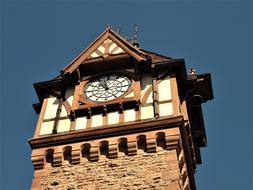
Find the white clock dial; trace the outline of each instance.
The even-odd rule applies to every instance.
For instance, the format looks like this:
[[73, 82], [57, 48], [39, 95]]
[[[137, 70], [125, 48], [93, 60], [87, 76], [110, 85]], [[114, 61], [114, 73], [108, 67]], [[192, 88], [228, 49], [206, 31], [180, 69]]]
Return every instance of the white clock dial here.
[[104, 75], [97, 78], [91, 81], [87, 84], [85, 88], [84, 93], [87, 99], [88, 99], [95, 102], [100, 102], [109, 101], [117, 98], [121, 96], [128, 91], [128, 90], [131, 85], [131, 80], [127, 77], [124, 75], [116, 73], [105, 75]]

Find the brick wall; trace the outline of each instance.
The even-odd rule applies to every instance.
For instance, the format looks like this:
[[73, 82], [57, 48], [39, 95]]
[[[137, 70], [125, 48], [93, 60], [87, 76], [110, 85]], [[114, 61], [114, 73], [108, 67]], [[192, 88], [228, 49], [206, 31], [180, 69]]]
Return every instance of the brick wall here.
[[178, 179], [179, 179], [178, 164], [176, 150], [166, 150], [162, 149], [154, 153], [150, 153], [142, 152], [142, 150], [138, 150], [138, 154], [133, 156], [119, 155], [118, 158], [113, 159], [109, 159], [100, 155], [99, 161], [91, 162], [87, 160], [83, 160], [80, 164], [75, 165], [71, 164], [64, 164], [59, 167], [47, 167], [47, 174], [41, 175], [40, 184], [43, 190], [109, 190], [120, 189], [139, 190], [143, 189], [150, 190], [154, 189], [167, 190], [180, 189]]

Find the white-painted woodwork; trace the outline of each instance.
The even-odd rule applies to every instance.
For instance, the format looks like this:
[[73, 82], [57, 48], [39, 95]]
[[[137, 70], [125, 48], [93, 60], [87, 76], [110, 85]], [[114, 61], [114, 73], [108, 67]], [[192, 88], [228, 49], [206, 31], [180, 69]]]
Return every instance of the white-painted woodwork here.
[[58, 133], [63, 132], [70, 131], [71, 122], [70, 119], [62, 119], [64, 120], [59, 120], [58, 123], [57, 132], [60, 132]]
[[91, 57], [96, 58], [94, 57], [99, 57], [99, 55], [95, 52], [94, 51], [91, 55]]
[[[152, 76], [151, 74], [143, 74], [141, 77], [141, 101], [143, 101], [144, 97], [148, 97], [147, 98], [146, 102], [142, 102], [140, 110], [140, 116], [141, 120], [154, 118], [154, 109], [153, 105]], [[164, 79], [158, 83], [158, 93], [159, 101], [167, 101], [172, 99], [171, 80], [169, 76]], [[50, 96], [48, 100], [47, 106], [45, 112], [44, 119], [48, 119], [55, 118], [59, 102], [56, 97]], [[161, 117], [173, 115], [173, 102], [167, 102], [165, 103], [159, 103], [159, 114]], [[42, 135], [51, 134], [53, 129], [54, 122], [50, 121], [48, 122], [42, 122], [41, 128], [39, 134]], [[70, 131], [71, 122], [68, 118], [63, 120], [59, 120], [57, 131], [59, 132], [65, 132]], [[108, 121], [107, 125], [119, 124], [120, 120], [120, 116], [119, 112], [109, 112], [107, 115]], [[124, 122], [136, 121], [136, 113], [135, 109], [124, 110]], [[76, 117], [75, 130], [83, 129], [87, 128], [87, 117]], [[91, 116], [91, 127], [103, 126], [103, 115], [101, 114]], [[73, 102], [74, 86], [66, 90], [65, 98], [72, 107]], [[61, 118], [67, 116], [67, 111], [62, 104]], [[109, 47], [109, 51], [111, 51], [118, 45], [114, 43]], [[134, 91], [125, 96], [127, 98], [134, 97]], [[98, 48], [101, 52], [105, 52], [105, 48], [101, 46]], [[114, 53], [121, 49], [123, 51], [120, 47]], [[95, 52], [92, 53], [95, 54]]]
[[98, 47], [98, 50], [102, 53], [104, 54], [105, 53], [105, 49], [102, 45]]
[[151, 92], [148, 96], [146, 103], [153, 103], [153, 96], [152, 92], [153, 94], [152, 90]]
[[114, 124], [118, 124], [119, 122], [119, 115], [120, 117], [119, 112], [111, 112], [107, 114], [108, 118], [108, 125]]
[[62, 104], [61, 112], [60, 116], [62, 117], [66, 117], [68, 115], [67, 112], [67, 111], [64, 105]]
[[102, 114], [96, 114], [98, 115], [93, 115], [91, 118], [91, 127], [93, 127], [102, 126], [103, 124], [103, 118]]
[[127, 95], [123, 97], [128, 98], [134, 97], [134, 92], [132, 92]]
[[50, 121], [46, 122], [43, 122], [41, 126], [39, 135], [42, 135], [51, 134], [53, 130], [54, 121]]
[[148, 89], [151, 89], [152, 89], [152, 76], [149, 74], [144, 74], [143, 76], [142, 74], [141, 83], [141, 100], [143, 101], [143, 97], [146, 95], [148, 95], [148, 97], [147, 102], [142, 102], [143, 103], [152, 103], [153, 101], [152, 94], [152, 90], [150, 92], [150, 94], [147, 94]]
[[124, 50], [118, 47], [118, 49], [114, 52], [111, 54], [117, 54], [125, 52], [124, 51]]
[[159, 114], [161, 117], [166, 116], [173, 115], [173, 104], [174, 103], [171, 102], [167, 103], [159, 104]]
[[87, 126], [87, 117], [78, 117], [76, 120], [75, 128], [76, 130], [81, 129], [85, 129]]
[[[98, 47], [95, 51], [91, 53], [90, 57], [93, 58], [95, 58], [101, 56], [97, 53], [95, 52], [98, 50], [103, 54], [107, 53], [106, 52], [106, 49], [105, 48], [106, 46], [108, 49], [108, 53], [113, 55], [116, 54], [122, 53], [126, 52], [115, 43], [112, 43], [110, 42], [112, 41], [109, 39], [108, 39], [104, 41], [103, 44]], [[111, 43], [110, 47], [107, 47], [107, 45], [107, 43]]]
[[45, 112], [44, 119], [48, 119], [53, 118], [56, 116], [56, 112], [58, 107], [59, 102], [58, 99], [52, 96], [49, 96], [47, 106]]
[[149, 119], [154, 117], [154, 113], [153, 106], [151, 105], [147, 106], [145, 106], [141, 107], [141, 117], [142, 121], [144, 119]]
[[125, 110], [124, 113], [124, 121], [126, 122], [133, 121], [137, 120], [136, 119], [135, 113], [136, 114], [134, 109], [128, 109], [130, 110]]
[[109, 47], [109, 52], [111, 52], [117, 45], [115, 43], [111, 43], [113, 44]]
[[72, 106], [73, 100], [74, 91], [74, 87], [70, 87], [72, 88], [69, 88], [66, 90], [65, 97], [70, 106]]
[[171, 89], [170, 78], [169, 76], [167, 77], [158, 84], [158, 85], [159, 101], [170, 100], [171, 100]]

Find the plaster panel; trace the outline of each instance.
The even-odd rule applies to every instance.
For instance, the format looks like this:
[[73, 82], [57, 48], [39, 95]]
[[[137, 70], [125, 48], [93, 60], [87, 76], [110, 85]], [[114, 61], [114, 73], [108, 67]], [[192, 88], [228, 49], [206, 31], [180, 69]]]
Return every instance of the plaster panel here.
[[123, 97], [125, 98], [129, 98], [134, 97], [134, 92], [132, 92], [127, 95]]
[[91, 55], [91, 57], [95, 57], [93, 58], [98, 57], [100, 56], [95, 52], [94, 51]]
[[53, 118], [56, 116], [56, 112], [58, 107], [59, 101], [57, 100], [58, 99], [52, 96], [51, 95], [48, 99], [48, 103], [45, 111], [44, 119], [48, 119]]
[[104, 55], [105, 49], [102, 45], [100, 46], [99, 46], [98, 50], [102, 53], [103, 53]]
[[109, 52], [111, 52], [117, 45], [114, 43], [109, 47]]
[[47, 121], [49, 122], [44, 122], [42, 123], [39, 135], [53, 134], [52, 133], [53, 129], [54, 121]]
[[[142, 74], [141, 83], [141, 100], [143, 99], [145, 95], [149, 96], [148, 97], [147, 102], [144, 103], [151, 103], [153, 102], [152, 93], [152, 76], [149, 74], [144, 74], [143, 76]], [[148, 89], [151, 89], [150, 94], [145, 94], [147, 93]]]
[[108, 116], [108, 125], [113, 124], [118, 124], [119, 122], [119, 113], [117, 112], [112, 112], [107, 114]]
[[57, 131], [58, 132], [63, 132], [70, 131], [71, 121], [69, 119], [65, 119], [63, 120], [59, 120]]
[[152, 104], [151, 106], [145, 106], [141, 107], [141, 119], [147, 119], [155, 117], [154, 116], [154, 112]]
[[66, 117], [68, 115], [67, 112], [67, 111], [64, 105], [62, 105], [61, 113], [60, 116], [62, 117]]
[[102, 126], [103, 124], [103, 118], [102, 114], [96, 114], [98, 115], [93, 115], [91, 118], [91, 127], [93, 127]]
[[81, 129], [85, 129], [87, 125], [87, 117], [78, 117], [76, 120], [75, 128], [76, 130]]
[[71, 106], [72, 106], [74, 93], [74, 87], [70, 87], [72, 88], [68, 88], [66, 91], [65, 95], [66, 99]]
[[171, 95], [171, 89], [170, 78], [169, 76], [167, 77], [161, 81], [158, 85], [159, 101], [170, 100], [171, 100], [172, 96]]
[[[69, 88], [66, 90], [65, 97], [70, 106], [72, 106], [73, 100], [74, 88], [72, 87], [70, 88]], [[62, 105], [62, 108], [60, 116], [62, 117], [66, 117], [68, 115], [67, 112], [67, 111], [64, 105]]]
[[118, 49], [114, 52], [111, 54], [117, 54], [125, 52], [124, 51], [124, 50], [118, 47]]
[[151, 92], [148, 96], [146, 103], [153, 103], [153, 99], [152, 90]]
[[125, 110], [124, 113], [124, 121], [126, 122], [133, 121], [137, 120], [136, 119], [135, 113], [136, 114], [134, 109], [128, 109], [130, 110]]
[[159, 108], [160, 112], [159, 114], [162, 118], [162, 116], [166, 116], [173, 115], [173, 106], [172, 102], [167, 103], [159, 104]]

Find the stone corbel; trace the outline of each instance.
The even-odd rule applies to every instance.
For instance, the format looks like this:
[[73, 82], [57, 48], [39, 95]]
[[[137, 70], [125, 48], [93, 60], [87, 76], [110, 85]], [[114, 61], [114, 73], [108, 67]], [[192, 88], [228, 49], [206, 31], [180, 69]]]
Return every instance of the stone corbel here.
[[79, 164], [80, 162], [80, 150], [72, 150], [71, 157], [71, 163], [74, 164]]
[[90, 161], [98, 161], [99, 159], [99, 152], [97, 147], [95, 148], [91, 148], [90, 151]]
[[37, 157], [32, 157], [31, 159], [34, 166], [35, 171], [36, 170], [45, 168], [44, 167], [44, 157], [42, 156], [39, 157], [35, 156]]
[[53, 158], [53, 164], [52, 162], [53, 167], [57, 167], [62, 165], [62, 153], [60, 152], [58, 153], [54, 153]]
[[169, 149], [176, 148], [178, 144], [179, 138], [179, 136], [167, 136], [165, 137], [166, 145], [166, 149], [168, 150]]
[[138, 154], [137, 153], [137, 146], [136, 142], [129, 142], [127, 143], [128, 147], [128, 155], [131, 156]]
[[156, 139], [147, 139], [146, 144], [147, 142], [147, 151], [148, 153], [152, 153], [156, 152]]
[[109, 154], [108, 157], [111, 158], [117, 158], [118, 156], [118, 146], [116, 145], [109, 145], [108, 150], [109, 150]]

